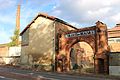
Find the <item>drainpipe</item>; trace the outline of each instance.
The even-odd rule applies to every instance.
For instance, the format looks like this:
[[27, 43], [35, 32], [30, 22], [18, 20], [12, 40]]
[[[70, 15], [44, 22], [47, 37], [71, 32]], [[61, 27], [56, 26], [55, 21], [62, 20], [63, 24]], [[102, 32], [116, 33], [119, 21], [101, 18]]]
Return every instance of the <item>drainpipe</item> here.
[[56, 36], [56, 29], [55, 22], [56, 18], [53, 23], [53, 29], [54, 27], [53, 36], [54, 36], [53, 39], [53, 56], [52, 61], [53, 59], [52, 64], [52, 66], [54, 69], [53, 69], [55, 73], [55, 58], [56, 54], [55, 48], [56, 44], [56, 38], [55, 40]]
[[95, 46], [94, 59], [94, 73], [98, 72], [96, 70], [97, 67], [96, 66], [96, 56], [98, 49], [98, 43], [97, 39], [98, 41], [97, 34], [97, 24], [95, 27]]

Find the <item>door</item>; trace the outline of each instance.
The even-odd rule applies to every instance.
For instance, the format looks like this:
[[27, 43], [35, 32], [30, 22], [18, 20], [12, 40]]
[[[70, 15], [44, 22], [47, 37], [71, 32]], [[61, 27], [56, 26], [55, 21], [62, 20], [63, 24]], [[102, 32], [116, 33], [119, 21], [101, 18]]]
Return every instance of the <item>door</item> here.
[[98, 61], [99, 73], [104, 73], [104, 59], [98, 59]]

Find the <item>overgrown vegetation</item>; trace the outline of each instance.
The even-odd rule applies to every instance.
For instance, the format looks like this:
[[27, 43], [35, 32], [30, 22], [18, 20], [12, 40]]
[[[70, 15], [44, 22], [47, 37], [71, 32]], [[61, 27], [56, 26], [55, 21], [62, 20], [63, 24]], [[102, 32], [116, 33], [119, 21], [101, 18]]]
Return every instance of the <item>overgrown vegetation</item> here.
[[9, 43], [8, 44], [9, 47], [15, 46], [18, 46], [19, 44], [19, 32], [21, 32], [17, 29], [15, 29], [14, 34], [11, 38], [10, 36], [11, 42]]

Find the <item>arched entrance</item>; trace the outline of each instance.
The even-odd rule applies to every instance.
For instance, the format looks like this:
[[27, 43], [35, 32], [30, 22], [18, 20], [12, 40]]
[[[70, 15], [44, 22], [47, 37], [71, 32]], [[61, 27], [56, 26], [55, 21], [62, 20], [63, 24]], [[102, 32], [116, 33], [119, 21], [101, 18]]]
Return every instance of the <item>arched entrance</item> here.
[[[88, 27], [89, 28], [84, 28], [76, 30], [69, 31], [67, 32], [62, 32], [64, 33], [60, 34], [59, 41], [59, 51], [57, 55], [56, 54], [56, 59], [58, 63], [58, 64], [62, 64], [62, 68], [60, 65], [57, 65], [57, 71], [70, 71], [70, 55], [71, 49], [73, 45], [79, 42], [84, 42], [88, 43], [91, 47], [93, 51], [94, 55], [94, 64], [95, 72], [98, 73], [102, 70], [99, 69], [104, 69], [104, 72], [107, 72], [108, 68], [107, 70], [108, 66], [107, 68], [107, 57], [106, 55], [108, 51], [107, 30], [107, 26], [101, 22], [99, 20], [96, 24], [96, 26]], [[104, 68], [100, 68], [99, 64], [101, 61], [104, 66]], [[103, 59], [103, 61], [100, 60]]]
[[94, 56], [93, 49], [91, 47], [88, 43], [84, 42], [79, 42], [75, 44], [74, 44], [71, 49], [70, 54], [70, 64], [71, 70], [77, 71], [78, 73], [78, 71], [82, 73], [86, 72], [90, 72], [88, 73], [93, 72], [94, 72], [94, 58], [93, 60]]

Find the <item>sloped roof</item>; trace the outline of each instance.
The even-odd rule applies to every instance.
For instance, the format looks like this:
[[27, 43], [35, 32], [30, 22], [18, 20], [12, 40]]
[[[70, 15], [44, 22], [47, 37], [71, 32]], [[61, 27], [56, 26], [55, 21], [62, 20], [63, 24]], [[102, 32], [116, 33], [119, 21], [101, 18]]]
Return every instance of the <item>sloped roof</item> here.
[[120, 24], [117, 24], [116, 26], [111, 29], [108, 30], [108, 37], [111, 38], [116, 38], [120, 37]]
[[116, 24], [116, 26], [111, 29], [108, 29], [108, 31], [116, 31], [120, 30], [120, 24]]
[[0, 47], [4, 47], [8, 46], [8, 43], [4, 43], [6, 44], [0, 44]]
[[58, 18], [53, 16], [49, 16], [49, 15], [44, 13], [40, 13], [28, 24], [20, 34], [21, 35], [29, 28], [32, 23], [34, 23], [34, 22], [38, 17], [42, 17], [52, 20], [62, 23], [71, 27], [77, 29], [77, 28], [73, 26], [62, 20]]

